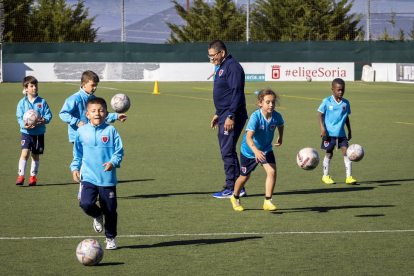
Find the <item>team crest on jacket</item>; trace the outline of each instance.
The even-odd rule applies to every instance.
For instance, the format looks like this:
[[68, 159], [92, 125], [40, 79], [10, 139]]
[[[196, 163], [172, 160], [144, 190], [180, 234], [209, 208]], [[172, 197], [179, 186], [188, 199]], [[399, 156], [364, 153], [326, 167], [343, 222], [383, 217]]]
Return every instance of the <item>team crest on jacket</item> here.
[[246, 173], [246, 167], [241, 167], [242, 172], [245, 173]]
[[219, 76], [221, 76], [223, 74], [224, 70], [222, 68], [219, 72]]
[[324, 144], [325, 147], [328, 147], [329, 146], [329, 142], [327, 141], [325, 141]]
[[37, 106], [39, 107], [37, 108], [41, 108], [42, 106], [43, 105], [39, 103]]
[[276, 126], [277, 125], [271, 125], [270, 128], [272, 130], [274, 130]]
[[346, 109], [346, 107], [344, 106], [342, 108], [344, 112]]
[[101, 139], [103, 144], [107, 144], [109, 140], [109, 137], [107, 136], [102, 136]]
[[25, 140], [21, 140], [21, 146], [24, 146], [25, 142]]

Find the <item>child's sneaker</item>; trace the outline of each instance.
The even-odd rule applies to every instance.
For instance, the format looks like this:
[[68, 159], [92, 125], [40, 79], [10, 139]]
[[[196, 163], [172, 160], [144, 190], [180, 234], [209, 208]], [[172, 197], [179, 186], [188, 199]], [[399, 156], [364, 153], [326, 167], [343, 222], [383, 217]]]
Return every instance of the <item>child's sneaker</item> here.
[[93, 226], [95, 231], [99, 233], [103, 231], [103, 215], [102, 213], [99, 217], [95, 217], [94, 219]]
[[358, 182], [351, 176], [350, 176], [346, 178], [346, 184], [354, 184]]
[[331, 177], [330, 175], [325, 175], [322, 177], [322, 181], [326, 184], [335, 184], [335, 182]]
[[23, 175], [19, 175], [18, 179], [16, 180], [15, 185], [23, 185], [24, 184], [24, 180], [25, 180]]
[[240, 191], [240, 195], [238, 196], [242, 197], [247, 196], [247, 194], [245, 190], [245, 188], [244, 188]]
[[240, 203], [239, 199], [236, 199], [233, 194], [230, 198], [233, 208], [236, 211], [244, 211], [244, 209], [240, 204]]
[[106, 238], [106, 239], [105, 243], [107, 244], [106, 249], [109, 250], [116, 250], [117, 248], [117, 247], [116, 243], [115, 238]]
[[36, 186], [37, 182], [37, 180], [35, 176], [30, 176], [29, 181], [28, 187], [29, 186]]
[[277, 209], [275, 205], [273, 205], [272, 200], [273, 199], [266, 200], [265, 198], [263, 206], [264, 211], [265, 210], [271, 211], [275, 211]]

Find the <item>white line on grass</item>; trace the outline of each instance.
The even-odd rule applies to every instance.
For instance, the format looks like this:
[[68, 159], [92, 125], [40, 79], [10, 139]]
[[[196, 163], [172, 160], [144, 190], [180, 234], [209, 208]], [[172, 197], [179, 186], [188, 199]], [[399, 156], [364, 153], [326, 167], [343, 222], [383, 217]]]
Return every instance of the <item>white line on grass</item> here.
[[[287, 235], [310, 234], [354, 234], [377, 233], [407, 233], [414, 232], [414, 230], [367, 230], [363, 231], [319, 231], [311, 232], [307, 231], [303, 232], [259, 232], [225, 233], [197, 233], [189, 234], [191, 233], [175, 234], [163, 234], [143, 235], [145, 234], [137, 235], [118, 235], [117, 237], [127, 238], [146, 237], [177, 237], [200, 236], [238, 236], [243, 235], [247, 236], [256, 235]], [[105, 237], [103, 236], [54, 236], [56, 237], [50, 236], [52, 237], [0, 237], [0, 240], [20, 240], [53, 239], [63, 239], [86, 238], [94, 238]]]

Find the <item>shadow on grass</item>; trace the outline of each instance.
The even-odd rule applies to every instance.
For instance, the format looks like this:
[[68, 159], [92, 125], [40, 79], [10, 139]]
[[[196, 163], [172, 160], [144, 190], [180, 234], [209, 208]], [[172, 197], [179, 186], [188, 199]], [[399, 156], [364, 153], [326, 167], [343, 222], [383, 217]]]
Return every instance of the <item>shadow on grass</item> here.
[[97, 265], [95, 266], [110, 266], [121, 265], [125, 264], [122, 262], [110, 262], [106, 263], [100, 263]]
[[215, 192], [190, 192], [186, 193], [176, 193], [160, 194], [156, 194], [138, 195], [122, 197], [118, 197], [118, 199], [130, 199], [147, 198], [152, 198], [167, 197], [172, 196], [191, 195], [204, 195], [208, 194], [210, 195], [214, 193]]
[[[316, 189], [298, 190], [282, 192], [275, 193], [273, 194], [274, 196], [287, 195], [315, 194], [328, 193], [337, 193], [346, 192], [363, 191], [372, 190], [376, 187], [357, 187], [353, 185], [352, 186], [348, 186], [343, 188], [328, 188]], [[249, 194], [248, 192], [247, 196], [250, 197], [254, 197], [259, 196], [263, 197], [265, 195], [263, 194]]]
[[324, 213], [328, 212], [332, 210], [356, 209], [371, 208], [382, 208], [395, 207], [395, 205], [348, 205], [346, 206], [332, 206], [316, 207], [318, 206], [312, 207], [295, 208], [283, 209], [278, 209], [278, 211], [282, 211], [282, 213], [301, 212], [313, 212]]
[[118, 249], [141, 249], [154, 248], [163, 247], [178, 246], [199, 245], [208, 245], [215, 244], [228, 243], [239, 242], [247, 240], [257, 239], [261, 239], [263, 237], [258, 236], [255, 236], [251, 237], [242, 237], [238, 238], [220, 239], [200, 239], [192, 240], [176, 241], [164, 242], [148, 245], [135, 245], [118, 247]]
[[[392, 182], [405, 182], [414, 181], [414, 179], [395, 179], [391, 180], [382, 180], [364, 181], [358, 181], [358, 184], [386, 184]], [[387, 185], [379, 185], [382, 186], [393, 186], [402, 185], [400, 184], [391, 184]]]
[[355, 215], [355, 217], [381, 217], [386, 215], [383, 214], [372, 214], [368, 215]]
[[[61, 183], [43, 184], [38, 184], [35, 186], [33, 187], [51, 186], [55, 186], [72, 185], [79, 185], [79, 183], [74, 182], [72, 183]], [[118, 184], [123, 183], [137, 182], [148, 181], [153, 181], [156, 179], [136, 179], [134, 180], [122, 180], [118, 181]], [[21, 185], [23, 186], [18, 186], [21, 187], [29, 187], [31, 186]]]

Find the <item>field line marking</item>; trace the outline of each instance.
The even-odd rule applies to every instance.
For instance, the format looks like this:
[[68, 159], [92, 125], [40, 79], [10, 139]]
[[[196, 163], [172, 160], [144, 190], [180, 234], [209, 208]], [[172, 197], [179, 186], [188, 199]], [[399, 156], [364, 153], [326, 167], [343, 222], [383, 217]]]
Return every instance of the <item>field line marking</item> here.
[[[413, 233], [414, 230], [355, 230], [353, 231], [319, 231], [285, 232], [251, 232], [229, 233], [196, 233], [192, 234], [188, 233], [174, 234], [152, 234], [144, 235], [146, 234], [134, 235], [118, 235], [117, 237], [127, 238], [144, 237], [188, 237], [195, 236], [193, 237], [202, 236], [226, 236], [243, 235], [247, 236], [256, 235], [285, 235], [316, 234], [355, 234], [378, 233]], [[0, 240], [20, 240], [55, 239], [64, 239], [87, 238], [100, 238], [105, 236], [70, 236], [30, 237], [0, 237]]]
[[404, 122], [396, 122], [397, 124], [401, 124], [414, 125], [414, 123]]

